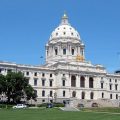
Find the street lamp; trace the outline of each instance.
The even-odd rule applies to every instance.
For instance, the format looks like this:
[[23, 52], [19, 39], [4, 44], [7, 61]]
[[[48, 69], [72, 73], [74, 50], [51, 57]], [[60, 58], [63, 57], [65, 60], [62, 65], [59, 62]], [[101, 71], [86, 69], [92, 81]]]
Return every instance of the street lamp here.
[[48, 93], [48, 104], [49, 102], [49, 97], [50, 95]]
[[57, 93], [55, 91], [54, 96], [55, 101], [54, 101], [56, 104], [57, 100]]
[[42, 66], [42, 59], [44, 59], [44, 57], [42, 56], [40, 56], [41, 62], [40, 60]]
[[118, 98], [119, 102], [118, 100], [119, 104], [119, 108], [120, 106], [120, 96], [118, 96], [119, 100]]

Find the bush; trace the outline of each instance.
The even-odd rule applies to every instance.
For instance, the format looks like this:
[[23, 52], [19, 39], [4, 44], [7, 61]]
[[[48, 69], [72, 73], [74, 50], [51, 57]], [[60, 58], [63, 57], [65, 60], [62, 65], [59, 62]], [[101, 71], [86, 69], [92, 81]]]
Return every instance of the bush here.
[[[53, 103], [53, 107], [64, 107], [64, 104], [62, 103]], [[39, 107], [47, 107], [47, 104], [49, 103], [45, 103], [37, 105]]]
[[53, 103], [54, 107], [64, 107], [64, 104], [62, 103]]
[[8, 108], [6, 109], [12, 108], [13, 105], [9, 104], [0, 104], [0, 108]]
[[25, 104], [29, 107], [35, 107], [35, 104]]
[[39, 107], [46, 107], [47, 105], [47, 103], [43, 103], [43, 104], [36, 105]]

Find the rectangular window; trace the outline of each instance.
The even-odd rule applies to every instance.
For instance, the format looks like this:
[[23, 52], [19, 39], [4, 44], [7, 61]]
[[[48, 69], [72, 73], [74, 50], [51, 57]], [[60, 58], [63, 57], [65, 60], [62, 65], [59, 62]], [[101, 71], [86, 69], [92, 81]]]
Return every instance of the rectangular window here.
[[26, 72], [27, 77], [29, 74], [29, 72]]
[[112, 90], [112, 84], [109, 85], [110, 90]]
[[112, 94], [110, 94], [110, 99], [112, 99]]
[[71, 50], [72, 54], [73, 56], [74, 54], [74, 49]]
[[50, 77], [52, 77], [52, 74], [50, 74]]
[[45, 77], [45, 73], [42, 73], [42, 77]]
[[0, 74], [2, 71], [2, 69], [0, 69]]
[[65, 86], [65, 80], [62, 80], [62, 86]]
[[34, 76], [37, 76], [37, 72], [36, 73], [35, 71]]
[[65, 97], [65, 91], [63, 91], [63, 97]]
[[63, 51], [63, 55], [66, 55], [66, 49], [64, 47]]
[[46, 96], [45, 95], [45, 91], [43, 89], [42, 93], [42, 97]]
[[34, 86], [37, 86], [37, 79], [35, 77], [34, 82]]
[[117, 82], [117, 79], [115, 79], [115, 82]]
[[118, 94], [116, 94], [116, 99], [118, 99]]
[[50, 80], [50, 87], [52, 87], [52, 80]]
[[45, 86], [45, 80], [42, 80], [42, 86]]
[[118, 86], [119, 85], [115, 84], [115, 90], [118, 90]]
[[52, 91], [50, 91], [50, 97], [54, 97], [51, 95], [53, 95]]
[[101, 83], [101, 87], [103, 90], [103, 83]]
[[102, 93], [102, 98], [104, 98], [104, 93]]
[[55, 55], [59, 54], [58, 53], [58, 50], [56, 48], [55, 50]]

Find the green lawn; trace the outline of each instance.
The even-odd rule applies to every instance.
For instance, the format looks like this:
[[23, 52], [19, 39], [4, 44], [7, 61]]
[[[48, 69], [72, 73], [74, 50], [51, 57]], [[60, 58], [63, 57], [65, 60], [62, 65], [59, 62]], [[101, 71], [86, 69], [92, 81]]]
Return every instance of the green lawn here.
[[55, 109], [49, 109], [43, 108], [45, 109], [22, 109], [20, 110], [16, 109], [18, 110], [8, 109], [9, 110], [4, 109], [0, 109], [0, 120], [120, 120], [120, 114], [115, 114], [105, 113], [101, 113], [85, 112], [81, 111], [77, 112], [67, 112], [61, 111], [57, 109], [53, 108]]
[[107, 112], [116, 113], [120, 113], [120, 108], [113, 108], [109, 107], [107, 108], [84, 108], [83, 111], [96, 112]]

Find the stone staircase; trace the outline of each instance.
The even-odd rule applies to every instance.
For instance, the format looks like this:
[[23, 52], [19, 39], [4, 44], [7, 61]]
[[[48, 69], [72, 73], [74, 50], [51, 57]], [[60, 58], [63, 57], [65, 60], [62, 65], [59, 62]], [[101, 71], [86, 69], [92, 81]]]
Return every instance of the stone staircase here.
[[82, 100], [76, 99], [72, 99], [72, 107], [78, 108], [76, 107], [78, 107], [78, 104], [83, 104], [85, 108], [86, 107], [92, 107], [93, 102], [94, 103], [97, 103], [98, 105], [98, 107], [118, 107], [119, 105], [119, 101], [117, 100], [101, 99], [93, 100]]
[[63, 111], [81, 111], [75, 107], [61, 107], [59, 108]]

